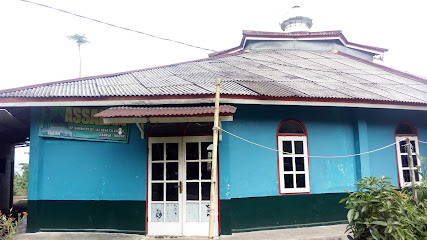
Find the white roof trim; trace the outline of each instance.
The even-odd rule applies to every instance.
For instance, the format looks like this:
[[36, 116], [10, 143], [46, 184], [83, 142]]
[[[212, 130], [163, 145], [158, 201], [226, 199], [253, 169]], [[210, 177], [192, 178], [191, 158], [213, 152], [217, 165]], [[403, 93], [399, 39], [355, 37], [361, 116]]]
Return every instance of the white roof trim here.
[[[171, 99], [149, 100], [117, 100], [95, 101], [74, 101], [52, 102], [24, 102], [4, 103], [0, 103], [0, 107], [29, 107], [52, 106], [112, 106], [135, 105], [143, 106], [150, 105], [168, 105], [191, 104], [214, 104], [214, 98], [194, 98], [192, 99]], [[259, 105], [273, 105], [296, 106], [312, 106], [347, 107], [367, 108], [390, 109], [415, 110], [427, 111], [427, 105], [423, 106], [417, 106], [394, 104], [391, 101], [390, 104], [370, 103], [359, 103], [337, 102], [323, 102], [301, 101], [271, 100], [243, 99], [238, 99], [220, 98], [220, 104], [245, 104], [250, 105], [254, 104]]]

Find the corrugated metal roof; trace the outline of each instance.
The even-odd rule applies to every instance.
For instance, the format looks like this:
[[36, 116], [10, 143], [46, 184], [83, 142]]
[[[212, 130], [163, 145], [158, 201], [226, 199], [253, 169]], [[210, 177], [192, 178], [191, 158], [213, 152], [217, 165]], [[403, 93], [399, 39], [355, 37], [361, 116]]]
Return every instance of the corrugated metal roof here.
[[221, 94], [249, 96], [286, 97], [317, 98], [386, 101], [405, 103], [416, 103], [427, 104], [427, 80], [340, 53], [323, 51], [271, 49], [245, 52], [233, 55], [226, 55], [189, 62], [154, 68], [101, 76], [90, 77], [62, 82], [44, 84], [32, 87], [0, 91], [0, 98], [13, 97], [57, 98], [62, 97], [85, 97], [90, 98], [107, 97], [187, 95], [200, 95], [215, 94], [215, 78], [220, 77], [222, 81], [221, 86]]
[[[209, 106], [207, 107], [115, 107], [107, 109], [95, 115], [95, 117], [112, 118], [122, 118], [127, 117], [131, 118], [152, 117], [160, 117], [183, 116], [213, 116], [215, 111], [215, 107]], [[225, 105], [221, 105], [219, 108], [220, 115], [231, 115], [235, 113], [237, 108], [233, 106]]]

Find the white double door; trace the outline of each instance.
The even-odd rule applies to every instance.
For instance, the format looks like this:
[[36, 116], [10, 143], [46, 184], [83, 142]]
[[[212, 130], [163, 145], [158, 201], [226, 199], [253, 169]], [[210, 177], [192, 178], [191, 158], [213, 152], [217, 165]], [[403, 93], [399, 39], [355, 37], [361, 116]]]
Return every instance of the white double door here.
[[[149, 139], [148, 190], [147, 202], [148, 204], [148, 222], [147, 231], [148, 235], [187, 236], [207, 236], [209, 229], [210, 199], [211, 158], [212, 148], [212, 136], [189, 136], [187, 137], [154, 137]], [[218, 236], [218, 213], [216, 211], [215, 216], [215, 235]], [[218, 204], [216, 201], [216, 210]]]

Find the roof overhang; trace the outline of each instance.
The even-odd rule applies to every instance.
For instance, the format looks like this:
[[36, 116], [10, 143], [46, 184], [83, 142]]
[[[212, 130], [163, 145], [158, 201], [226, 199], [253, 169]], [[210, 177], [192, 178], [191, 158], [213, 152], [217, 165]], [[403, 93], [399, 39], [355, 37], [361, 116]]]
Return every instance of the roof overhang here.
[[[95, 117], [102, 117], [104, 122], [108, 124], [119, 123], [164, 123], [187, 122], [214, 122], [214, 117], [215, 107], [210, 106], [206, 107], [201, 107], [196, 107], [115, 107], [107, 109], [95, 115]], [[223, 105], [219, 107], [220, 121], [233, 121], [233, 115], [237, 108], [229, 105]]]
[[26, 108], [10, 108], [6, 109], [0, 109], [0, 144], [5, 142], [15, 144], [22, 144], [26, 146], [28, 145], [28, 139], [30, 135], [30, 125], [29, 121], [30, 115], [30, 109]]

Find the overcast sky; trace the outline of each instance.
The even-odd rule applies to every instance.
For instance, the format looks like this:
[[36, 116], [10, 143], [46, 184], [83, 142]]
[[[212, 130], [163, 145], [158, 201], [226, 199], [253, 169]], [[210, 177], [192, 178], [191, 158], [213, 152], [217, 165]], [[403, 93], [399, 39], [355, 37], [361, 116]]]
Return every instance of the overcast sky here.
[[[90, 76], [139, 69], [207, 57], [208, 51], [196, 49], [152, 38], [139, 34], [112, 27], [18, 0], [0, 0], [0, 63], [1, 89], [74, 78], [78, 77], [78, 51], [76, 43], [67, 39], [67, 35], [78, 34], [85, 34], [91, 43], [81, 46], [83, 64], [82, 76]], [[195, 1], [161, 0], [152, 1], [132, 0], [31, 0], [40, 3], [136, 30], [215, 50], [221, 50], [237, 46], [240, 42], [243, 30], [280, 31], [279, 22], [281, 16], [291, 8], [291, 1], [243, 1], [237, 0]], [[312, 31], [333, 30], [342, 30], [347, 39], [352, 42], [387, 48], [384, 64], [419, 75], [427, 76], [426, 43], [427, 1], [362, 0], [354, 1], [332, 0], [301, 0], [300, 4], [309, 11], [314, 23]]]

